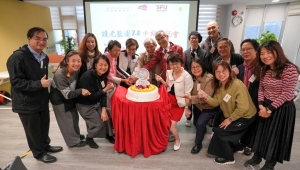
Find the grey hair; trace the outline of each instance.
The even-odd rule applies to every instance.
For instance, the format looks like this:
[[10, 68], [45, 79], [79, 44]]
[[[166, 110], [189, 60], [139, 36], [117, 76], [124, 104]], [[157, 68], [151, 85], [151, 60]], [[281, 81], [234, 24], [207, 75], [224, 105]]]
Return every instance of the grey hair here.
[[168, 34], [163, 30], [158, 30], [155, 35], [155, 37], [159, 34], [161, 33], [166, 36], [168, 36]]
[[151, 41], [156, 47], [157, 45], [156, 40], [150, 37], [147, 37], [144, 41], [144, 45], [145, 47], [146, 43], [150, 43]]

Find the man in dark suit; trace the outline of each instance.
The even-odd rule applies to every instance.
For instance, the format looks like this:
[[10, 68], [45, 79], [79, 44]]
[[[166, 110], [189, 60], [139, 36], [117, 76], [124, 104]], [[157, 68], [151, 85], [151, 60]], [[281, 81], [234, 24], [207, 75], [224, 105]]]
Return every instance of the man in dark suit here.
[[[196, 31], [192, 31], [189, 35], [189, 39], [190, 45], [191, 47], [184, 51], [184, 55], [186, 60], [185, 63], [185, 69], [190, 72], [190, 68], [192, 60], [199, 58], [203, 60], [205, 64], [206, 63], [207, 63], [206, 61], [209, 54], [206, 50], [202, 49], [199, 45], [200, 42], [201, 44], [202, 38], [202, 37], [200, 33]], [[193, 114], [191, 114], [189, 118], [187, 118], [186, 126], [190, 128], [191, 124], [190, 120], [192, 119], [192, 115], [194, 114], [194, 120], [193, 124], [195, 125], [197, 121], [199, 114], [196, 114], [194, 111]]]
[[49, 58], [42, 50], [47, 46], [48, 36], [44, 28], [34, 27], [28, 30], [27, 37], [29, 43], [14, 52], [9, 58], [7, 62], [7, 67], [10, 77], [12, 97], [12, 111], [18, 114], [23, 125], [29, 147], [36, 159], [45, 163], [51, 163], [57, 161], [56, 157], [48, 154], [48, 152], [57, 152], [62, 151], [62, 146], [50, 146], [49, 129], [50, 120], [49, 109], [49, 97], [48, 88], [51, 84], [51, 82], [48, 78], [48, 68]]

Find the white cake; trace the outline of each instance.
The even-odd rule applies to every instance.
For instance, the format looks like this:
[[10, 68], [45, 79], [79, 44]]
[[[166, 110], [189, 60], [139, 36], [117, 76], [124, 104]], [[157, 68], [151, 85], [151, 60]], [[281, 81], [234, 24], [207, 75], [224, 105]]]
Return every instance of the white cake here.
[[137, 102], [148, 102], [158, 100], [160, 96], [158, 92], [158, 88], [155, 85], [151, 84], [150, 85], [144, 86], [145, 87], [133, 85], [128, 88], [128, 91], [126, 95], [126, 98], [129, 100]]

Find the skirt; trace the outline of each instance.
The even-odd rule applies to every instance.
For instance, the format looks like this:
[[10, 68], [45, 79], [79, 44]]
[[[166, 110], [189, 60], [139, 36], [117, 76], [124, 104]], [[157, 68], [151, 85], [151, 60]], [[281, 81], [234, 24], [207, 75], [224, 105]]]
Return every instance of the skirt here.
[[293, 101], [290, 101], [285, 103], [281, 106], [272, 112], [270, 117], [264, 118], [258, 116], [257, 121], [257, 130], [253, 147], [253, 152], [259, 152], [264, 159], [267, 160], [276, 159], [276, 162], [283, 163], [283, 160], [288, 161], [290, 160], [294, 131], [295, 121], [296, 110], [295, 105]]
[[180, 121], [181, 118], [184, 112], [184, 107], [179, 107], [177, 103], [177, 100], [175, 96], [169, 93], [168, 92], [168, 96], [171, 102], [171, 108], [170, 112], [171, 116], [171, 120], [176, 121], [176, 122]]

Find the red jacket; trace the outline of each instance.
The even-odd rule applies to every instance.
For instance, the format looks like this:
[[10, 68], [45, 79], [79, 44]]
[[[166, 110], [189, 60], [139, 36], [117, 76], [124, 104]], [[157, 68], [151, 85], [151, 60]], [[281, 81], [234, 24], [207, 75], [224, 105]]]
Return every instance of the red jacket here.
[[[151, 58], [143, 67], [150, 71], [160, 62], [162, 68], [162, 72], [161, 76], [165, 81], [166, 79], [166, 70], [170, 70], [170, 66], [167, 63], [165, 58], [164, 57], [165, 54], [162, 52], [164, 48], [160, 47], [155, 51], [154, 57]], [[185, 62], [185, 56], [184, 58], [183, 48], [181, 46], [171, 43], [173, 42], [168, 42], [170, 43], [170, 48], [168, 52], [166, 53], [170, 54], [174, 52], [176, 52], [180, 54], [182, 56], [183, 62]], [[184, 67], [185, 63], [183, 63], [182, 62], [182, 67]]]

